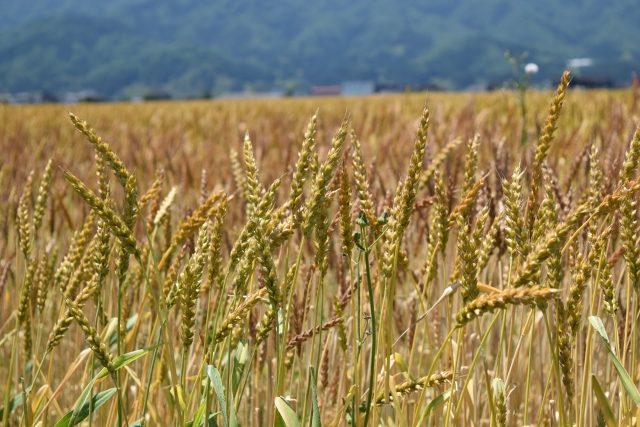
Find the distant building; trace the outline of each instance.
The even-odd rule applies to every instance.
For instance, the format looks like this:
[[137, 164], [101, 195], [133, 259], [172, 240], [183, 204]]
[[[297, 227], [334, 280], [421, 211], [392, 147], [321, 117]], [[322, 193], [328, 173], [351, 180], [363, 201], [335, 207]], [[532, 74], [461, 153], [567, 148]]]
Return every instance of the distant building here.
[[376, 88], [374, 81], [348, 81], [342, 83], [341, 88], [341, 94], [346, 96], [369, 95], [374, 93]]
[[286, 93], [282, 90], [273, 90], [268, 92], [247, 91], [237, 92], [224, 92], [216, 96], [216, 98], [223, 99], [251, 99], [274, 98], [282, 98]]
[[95, 91], [93, 90], [82, 90], [84, 91], [72, 92], [68, 92], [62, 95], [62, 102], [67, 103], [92, 102], [98, 102], [105, 101], [105, 98]]
[[0, 94], [0, 102], [4, 103], [15, 104], [28, 104], [47, 103], [51, 103], [58, 102], [57, 97], [53, 94], [44, 90], [39, 92], [26, 92], [10, 93]]
[[341, 95], [341, 86], [337, 85], [331, 85], [329, 86], [312, 86], [310, 90], [310, 95], [322, 96], [335, 95]]

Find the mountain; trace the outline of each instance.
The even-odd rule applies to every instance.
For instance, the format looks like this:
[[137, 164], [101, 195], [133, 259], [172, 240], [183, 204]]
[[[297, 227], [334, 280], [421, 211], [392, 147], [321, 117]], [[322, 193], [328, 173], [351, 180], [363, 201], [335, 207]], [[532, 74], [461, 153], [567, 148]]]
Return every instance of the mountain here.
[[40, 90], [52, 92], [89, 88], [108, 95], [140, 92], [150, 88], [163, 88], [178, 92], [208, 89], [231, 79], [242, 81], [271, 76], [263, 70], [225, 56], [213, 48], [184, 42], [166, 42], [152, 38], [116, 20], [72, 15], [65, 15], [60, 17], [41, 19], [4, 31], [0, 41], [0, 92], [10, 92]]
[[252, 0], [108, 0], [32, 0], [28, 2], [8, 2], [0, 15], [0, 92], [39, 90], [55, 91], [93, 89], [111, 96], [127, 96], [151, 89], [160, 89], [179, 94], [197, 94], [204, 90], [266, 89], [274, 85], [335, 84], [347, 80], [373, 80], [380, 83], [418, 84], [433, 83], [449, 88], [461, 88], [471, 84], [504, 82], [512, 72], [503, 55], [506, 48], [515, 53], [529, 51], [528, 61], [539, 63], [540, 71], [535, 80], [556, 79], [570, 58], [590, 57], [595, 64], [582, 72], [626, 82], [632, 71], [640, 71], [640, 4], [635, 0], [567, 0], [561, 3], [553, 0], [431, 0], [425, 3], [406, 0], [320, 0], [313, 2], [286, 0], [271, 2]]

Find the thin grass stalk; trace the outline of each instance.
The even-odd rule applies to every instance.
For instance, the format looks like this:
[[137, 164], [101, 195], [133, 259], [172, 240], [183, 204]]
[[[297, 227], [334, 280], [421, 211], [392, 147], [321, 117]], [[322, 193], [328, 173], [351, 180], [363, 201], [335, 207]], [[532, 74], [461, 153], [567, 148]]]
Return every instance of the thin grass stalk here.
[[375, 360], [377, 340], [376, 322], [376, 318], [374, 300], [375, 298], [373, 290], [369, 262], [369, 251], [368, 248], [364, 251], [365, 273], [366, 271], [367, 289], [369, 294], [369, 298], [371, 321], [371, 356], [369, 378], [369, 388], [367, 400], [367, 408], [365, 414], [365, 420], [362, 426], [367, 427], [367, 415], [368, 415], [372, 405], [372, 398], [375, 386], [374, 378], [375, 370]]
[[[557, 392], [556, 400], [558, 404], [560, 425], [565, 425], [564, 399], [562, 391], [562, 382], [557, 351], [557, 344], [552, 340], [551, 329], [548, 318], [547, 312], [543, 310], [543, 317], [547, 334], [548, 341], [552, 355], [553, 368], [555, 372], [556, 382], [556, 394]], [[556, 337], [558, 333], [557, 327], [555, 330]]]
[[[524, 425], [528, 425], [529, 411], [529, 401], [531, 382], [531, 371], [532, 361], [533, 341], [535, 329], [535, 321], [531, 328], [530, 334], [529, 345], [529, 349], [527, 359], [527, 369], [526, 378], [525, 395], [524, 418]], [[534, 316], [535, 309], [532, 309], [530, 316]]]
[[[467, 387], [472, 378], [472, 374], [482, 352], [482, 349], [491, 331], [493, 326], [498, 319], [498, 315], [495, 315], [488, 327], [486, 332], [483, 335], [477, 350], [470, 366], [468, 372], [465, 382], [461, 390], [467, 390]], [[456, 406], [452, 421], [453, 425], [455, 425], [457, 419], [462, 405], [463, 400], [464, 400], [462, 395]]]
[[[431, 365], [427, 374], [427, 378], [431, 377], [435, 371], [435, 368], [442, 354], [448, 346], [451, 339], [458, 328], [451, 328], [448, 334], [445, 338], [443, 342], [435, 355], [432, 361]], [[423, 401], [426, 393], [426, 388], [424, 388], [421, 393], [413, 415], [413, 420], [412, 427], [416, 427], [416, 424], [419, 419], [419, 411], [422, 406]]]

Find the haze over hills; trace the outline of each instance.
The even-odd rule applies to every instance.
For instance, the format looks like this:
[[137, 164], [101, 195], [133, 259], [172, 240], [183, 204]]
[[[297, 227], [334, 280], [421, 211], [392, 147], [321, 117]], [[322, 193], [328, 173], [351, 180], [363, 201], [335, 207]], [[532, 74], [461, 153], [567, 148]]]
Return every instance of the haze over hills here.
[[161, 89], [180, 96], [211, 90], [215, 93], [246, 88], [264, 90], [277, 86], [285, 88], [313, 84], [337, 84], [346, 80], [372, 80], [379, 83], [414, 84], [435, 84], [447, 88], [463, 88], [471, 84], [500, 83], [509, 77], [511, 70], [503, 55], [505, 50], [530, 52], [529, 60], [541, 65], [536, 81], [557, 78], [570, 57], [593, 57], [594, 65], [582, 72], [627, 82], [632, 71], [640, 71], [640, 3], [636, 0], [511, 1], [507, 0], [432, 0], [422, 3], [406, 0], [323, 0], [315, 2], [288, 0], [273, 2], [250, 0], [221, 1], [189, 0], [33, 0], [29, 2], [5, 2], [0, 13], [0, 92], [47, 90], [53, 92], [93, 89], [112, 97], [132, 96], [150, 89]]

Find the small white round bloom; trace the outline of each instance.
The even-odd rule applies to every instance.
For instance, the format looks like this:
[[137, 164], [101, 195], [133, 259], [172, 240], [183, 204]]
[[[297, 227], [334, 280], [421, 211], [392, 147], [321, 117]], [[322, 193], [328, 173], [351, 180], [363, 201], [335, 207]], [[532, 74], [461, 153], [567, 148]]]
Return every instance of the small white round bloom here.
[[524, 72], [528, 74], [535, 74], [539, 71], [539, 67], [534, 63], [527, 63], [524, 68]]

